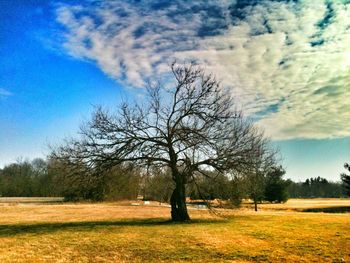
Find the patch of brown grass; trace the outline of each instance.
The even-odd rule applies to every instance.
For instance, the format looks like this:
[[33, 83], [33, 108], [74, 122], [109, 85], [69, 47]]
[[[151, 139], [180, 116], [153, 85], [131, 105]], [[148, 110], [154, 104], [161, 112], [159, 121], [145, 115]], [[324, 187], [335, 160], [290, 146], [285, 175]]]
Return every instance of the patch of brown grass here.
[[350, 218], [348, 214], [300, 213], [296, 212], [263, 210], [256, 213], [250, 210], [221, 210], [221, 214], [226, 214], [226, 218], [219, 218], [203, 210], [189, 210], [194, 222], [180, 224], [168, 222], [170, 211], [168, 207], [152, 206], [131, 206], [124, 202], [121, 206], [117, 203], [46, 205], [34, 205], [30, 204], [11, 206], [0, 206], [0, 262], [195, 262], [343, 262], [350, 262]]

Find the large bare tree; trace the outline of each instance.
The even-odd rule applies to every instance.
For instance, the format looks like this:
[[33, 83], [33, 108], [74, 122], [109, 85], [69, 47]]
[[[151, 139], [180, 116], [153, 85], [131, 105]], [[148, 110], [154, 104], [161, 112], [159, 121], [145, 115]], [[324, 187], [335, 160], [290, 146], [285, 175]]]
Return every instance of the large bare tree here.
[[171, 203], [171, 218], [175, 221], [184, 221], [189, 219], [186, 203], [185, 185], [199, 176], [208, 176], [207, 170], [222, 173], [233, 170], [240, 171], [252, 166], [254, 162], [262, 156], [267, 149], [266, 141], [262, 133], [242, 116], [241, 112], [237, 110], [228, 91], [222, 87], [213, 75], [205, 73], [203, 69], [192, 64], [186, 65], [181, 65], [174, 63], [171, 67], [173, 79], [173, 87], [164, 87], [160, 84], [148, 86], [145, 102], [132, 104], [128, 103], [122, 104], [118, 111], [112, 114], [101, 108], [97, 108], [92, 117], [91, 121], [85, 124], [81, 130], [82, 137], [78, 140], [73, 140], [56, 150], [54, 154], [59, 157], [67, 159], [72, 163], [83, 164], [96, 172], [107, 169], [122, 162], [132, 162], [141, 166], [156, 165], [170, 169], [175, 186], [170, 199]]

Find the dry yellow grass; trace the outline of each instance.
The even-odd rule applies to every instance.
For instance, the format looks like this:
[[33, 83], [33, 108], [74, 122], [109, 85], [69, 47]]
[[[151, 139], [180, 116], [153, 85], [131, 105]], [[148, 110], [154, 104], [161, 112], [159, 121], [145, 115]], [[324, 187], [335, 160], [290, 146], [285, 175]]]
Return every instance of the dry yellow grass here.
[[220, 211], [226, 214], [228, 218], [219, 218], [203, 210], [189, 210], [194, 222], [181, 224], [168, 222], [170, 212], [168, 207], [148, 206], [132, 206], [120, 203], [43, 205], [34, 204], [0, 205], [0, 262], [350, 262], [350, 215], [345, 214], [304, 213], [280, 210], [282, 206], [301, 206], [302, 200], [290, 202], [271, 210], [264, 209], [256, 213], [250, 210]]

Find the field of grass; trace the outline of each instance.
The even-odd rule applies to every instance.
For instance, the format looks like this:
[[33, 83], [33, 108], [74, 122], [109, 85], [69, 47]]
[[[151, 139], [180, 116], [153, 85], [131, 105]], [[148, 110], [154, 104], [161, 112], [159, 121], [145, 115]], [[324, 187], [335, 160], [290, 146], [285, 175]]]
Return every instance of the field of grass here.
[[[57, 204], [21, 202], [12, 202], [8, 203], [0, 201], [0, 262], [343, 262], [350, 262], [350, 213], [310, 213], [294, 212], [296, 208], [305, 207], [306, 200], [291, 200], [285, 205], [262, 205], [260, 211], [256, 212], [246, 208], [238, 210], [224, 210], [220, 211], [225, 217], [218, 217], [204, 210], [191, 209], [190, 213], [193, 220], [189, 223], [172, 223], [168, 221], [170, 212], [168, 207], [154, 206], [133, 206], [129, 203], [71, 204]], [[318, 202], [327, 202], [326, 207], [341, 202], [343, 206], [350, 205], [350, 200], [323, 200]], [[315, 198], [313, 206], [318, 205]]]

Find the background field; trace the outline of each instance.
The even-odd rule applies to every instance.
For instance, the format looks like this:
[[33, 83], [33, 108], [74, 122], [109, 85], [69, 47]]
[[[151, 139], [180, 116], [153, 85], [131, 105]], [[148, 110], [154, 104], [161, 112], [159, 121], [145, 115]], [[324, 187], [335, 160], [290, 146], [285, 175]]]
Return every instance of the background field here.
[[304, 213], [295, 211], [308, 208], [336, 206], [350, 206], [350, 199], [335, 199], [291, 200], [285, 204], [261, 205], [261, 210], [255, 213], [248, 203], [240, 210], [219, 210], [220, 217], [204, 210], [190, 209], [190, 215], [194, 220], [189, 223], [169, 223], [170, 212], [168, 207], [155, 204], [135, 206], [128, 202], [89, 204], [59, 204], [60, 200], [36, 199], [0, 199], [0, 262], [162, 262], [176, 261], [181, 262], [252, 262], [350, 262], [350, 213]]

